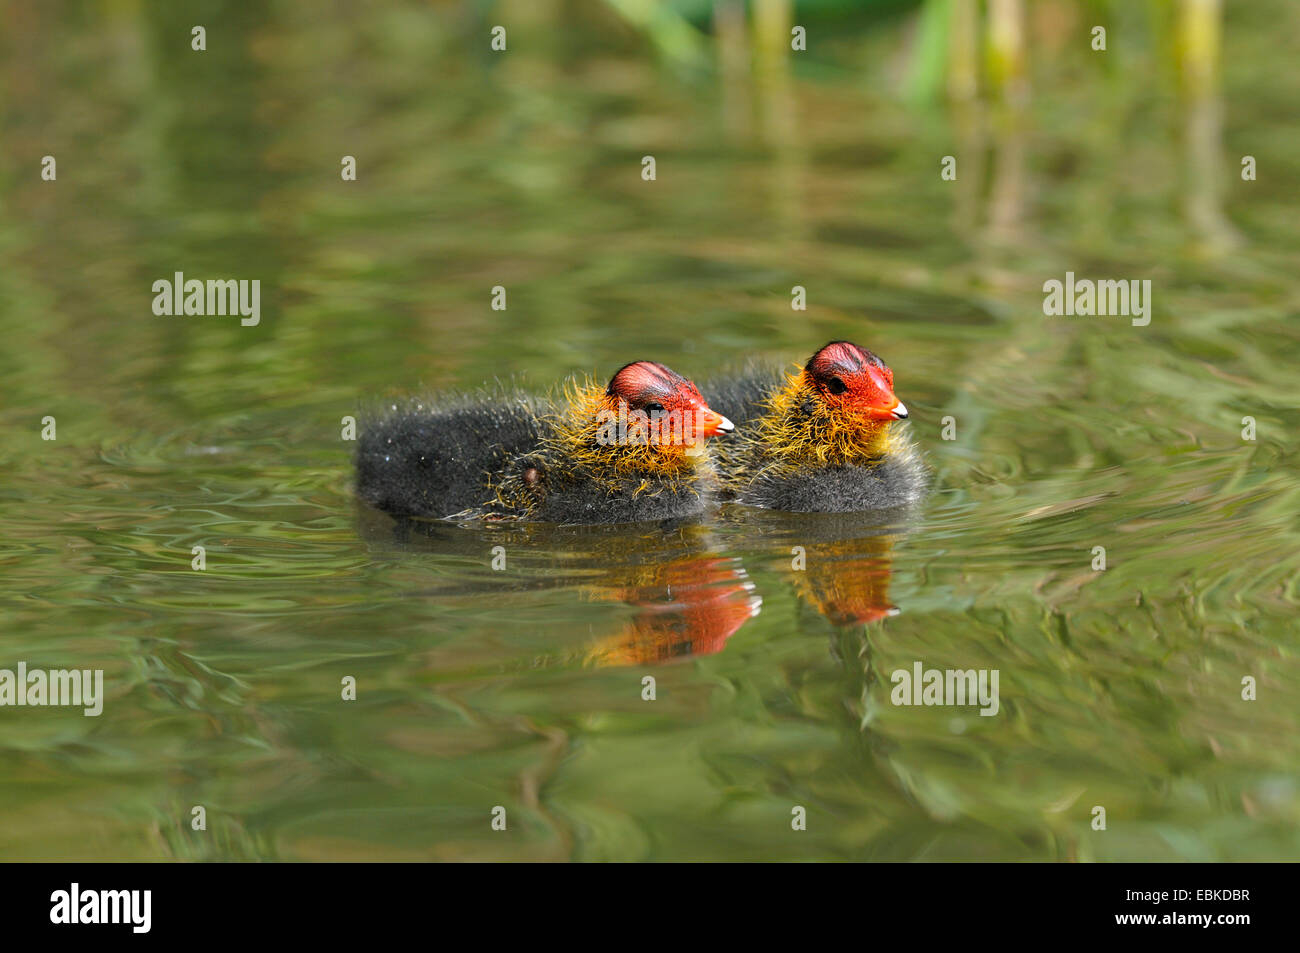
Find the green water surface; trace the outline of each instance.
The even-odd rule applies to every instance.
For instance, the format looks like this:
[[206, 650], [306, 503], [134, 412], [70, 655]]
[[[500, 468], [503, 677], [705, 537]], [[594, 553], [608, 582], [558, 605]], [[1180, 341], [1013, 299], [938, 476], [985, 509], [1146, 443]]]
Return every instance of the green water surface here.
[[[1300, 11], [1289, 2], [1229, 5], [1220, 100], [1188, 102], [1170, 71], [1159, 29], [1135, 12], [1116, 22], [1105, 64], [1068, 35], [1035, 46], [1033, 97], [1021, 108], [909, 104], [890, 86], [908, 34], [903, 20], [815, 32], [809, 57], [761, 81], [679, 69], [604, 4], [329, 4], [285, 3], [122, 3], [0, 4], [0, 667], [102, 668], [106, 698], [99, 718], [60, 708], [0, 708], [0, 860], [1283, 860], [1300, 849], [1300, 481], [1296, 455], [1300, 288]], [[802, 517], [729, 507], [701, 526], [445, 526], [412, 533], [356, 503], [342, 419], [390, 395], [516, 377], [536, 387], [650, 357], [696, 379], [755, 356], [791, 365], [835, 337], [867, 344], [889, 363], [934, 477], [934, 492], [910, 518]], [[151, 283], [174, 274], [261, 280], [261, 321], [153, 315]], [[1065, 276], [1152, 280], [1152, 319], [1044, 316], [1042, 284]], [[1000, 711], [891, 705], [891, 672], [924, 666], [1000, 672]], [[490, 53], [487, 29], [510, 22], [509, 52]], [[189, 49], [192, 23], [207, 22], [208, 51]], [[958, 157], [957, 181], [939, 177], [942, 156]], [[342, 156], [357, 157], [357, 181], [340, 179]], [[40, 179], [43, 155], [57, 157], [57, 180]], [[1255, 182], [1237, 173], [1244, 154], [1258, 160]], [[791, 310], [793, 286], [807, 288], [807, 311]], [[191, 829], [192, 807], [207, 809], [207, 831]]]

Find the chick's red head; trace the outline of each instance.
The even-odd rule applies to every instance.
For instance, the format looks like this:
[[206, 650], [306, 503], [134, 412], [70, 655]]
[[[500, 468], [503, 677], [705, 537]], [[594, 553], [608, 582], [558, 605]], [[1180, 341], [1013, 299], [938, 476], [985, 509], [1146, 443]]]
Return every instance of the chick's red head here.
[[893, 389], [893, 372], [878, 356], [861, 346], [845, 341], [834, 341], [826, 345], [813, 355], [805, 366], [804, 371], [819, 399], [830, 408], [873, 420], [888, 421], [908, 418], [908, 411], [895, 395]]
[[674, 446], [696, 444], [707, 438], [730, 432], [734, 429], [732, 422], [709, 407], [694, 383], [662, 364], [650, 361], [637, 361], [625, 365], [613, 375], [605, 392], [612, 410], [617, 410], [620, 403], [625, 404], [630, 418], [639, 413], [648, 424], [652, 442]]

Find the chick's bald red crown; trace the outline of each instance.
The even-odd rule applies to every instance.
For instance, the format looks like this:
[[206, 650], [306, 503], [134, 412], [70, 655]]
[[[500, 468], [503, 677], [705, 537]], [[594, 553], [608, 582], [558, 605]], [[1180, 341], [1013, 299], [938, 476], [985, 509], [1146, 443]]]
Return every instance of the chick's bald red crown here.
[[661, 428], [666, 438], [658, 442], [690, 445], [707, 438], [730, 432], [735, 428], [730, 420], [710, 408], [694, 383], [659, 362], [641, 360], [626, 364], [613, 375], [605, 392], [614, 406], [624, 405], [630, 414], [642, 414], [651, 422], [662, 420], [667, 425]]
[[[732, 422], [710, 408], [694, 383], [659, 362], [642, 360], [628, 363], [612, 375], [605, 392], [611, 410], [633, 426], [620, 426], [618, 434], [641, 434], [640, 439], [663, 445], [694, 446], [708, 438], [733, 431]], [[893, 392], [893, 372], [876, 354], [850, 341], [832, 341], [817, 351], [806, 364], [803, 373], [821, 401], [830, 408], [882, 422], [908, 418], [908, 410]], [[641, 423], [649, 423], [648, 437]]]
[[851, 342], [834, 340], [823, 347], [811, 357], [805, 366], [804, 372], [824, 402], [832, 407], [864, 415], [872, 419], [886, 421], [908, 418], [908, 410], [894, 394], [892, 370], [874, 353]]

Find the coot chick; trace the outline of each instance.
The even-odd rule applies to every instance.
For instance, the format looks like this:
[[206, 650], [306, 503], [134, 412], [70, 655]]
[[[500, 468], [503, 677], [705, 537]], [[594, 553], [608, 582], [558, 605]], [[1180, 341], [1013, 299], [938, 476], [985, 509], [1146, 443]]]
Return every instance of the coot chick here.
[[737, 432], [715, 455], [728, 497], [746, 505], [798, 512], [845, 512], [895, 508], [910, 505], [922, 498], [928, 480], [925, 467], [902, 423], [909, 413], [893, 392], [893, 373], [878, 356], [861, 346], [845, 341], [832, 341], [815, 353], [804, 367], [793, 373], [756, 369], [711, 382], [705, 390], [734, 416]]
[[706, 446], [708, 438], [732, 430], [731, 421], [710, 409], [694, 384], [656, 361], [635, 361], [619, 369], [606, 386], [570, 381], [556, 399], [536, 398], [511, 389], [499, 395], [457, 399], [432, 406], [395, 407], [363, 429], [356, 458], [358, 494], [368, 503], [396, 516], [447, 519], [523, 519], [569, 524], [630, 522], [697, 516], [712, 507], [719, 484]]

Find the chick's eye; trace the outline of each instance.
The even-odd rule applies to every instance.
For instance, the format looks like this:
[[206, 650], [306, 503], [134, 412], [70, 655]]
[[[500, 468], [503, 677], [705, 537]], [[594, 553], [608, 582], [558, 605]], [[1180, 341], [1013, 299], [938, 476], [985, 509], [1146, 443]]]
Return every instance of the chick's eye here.
[[838, 377], [832, 377], [827, 384], [827, 388], [830, 393], [837, 395], [844, 393], [848, 388], [844, 381]]
[[662, 413], [664, 409], [663, 405], [657, 402], [651, 402], [644, 407], [645, 411], [650, 414]]

